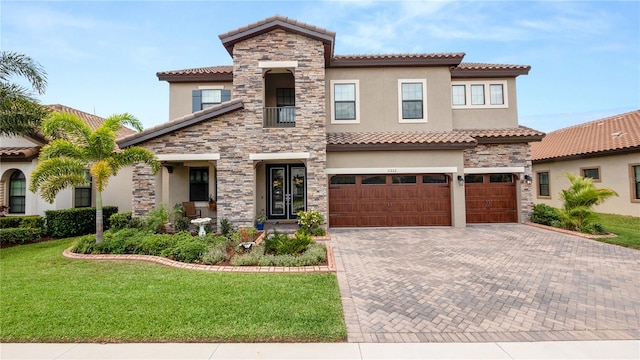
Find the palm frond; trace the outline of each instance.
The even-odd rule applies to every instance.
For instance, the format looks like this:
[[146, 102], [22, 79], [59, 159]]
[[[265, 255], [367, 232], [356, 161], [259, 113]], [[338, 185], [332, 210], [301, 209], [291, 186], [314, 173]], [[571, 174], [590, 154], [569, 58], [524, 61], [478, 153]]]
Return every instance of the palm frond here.
[[135, 146], [127, 148], [120, 152], [113, 155], [111, 159], [111, 166], [116, 172], [123, 167], [136, 163], [145, 163], [150, 166], [155, 174], [159, 171], [161, 165], [154, 153], [144, 148]]
[[76, 147], [71, 141], [64, 139], [57, 139], [51, 141], [40, 150], [39, 160], [42, 161], [47, 160], [52, 158], [63, 157], [68, 157], [78, 159], [85, 159], [85, 153], [84, 148]]
[[124, 113], [122, 114], [116, 114], [112, 115], [105, 119], [102, 127], [108, 128], [114, 132], [118, 131], [122, 126], [128, 126], [133, 128], [140, 133], [143, 129], [141, 121], [134, 116], [128, 113]]
[[42, 129], [43, 133], [54, 138], [61, 138], [70, 140], [75, 143], [86, 146], [92, 131], [88, 125], [76, 115], [64, 112], [60, 112], [54, 111], [43, 121], [41, 129]]
[[2, 51], [0, 54], [0, 79], [4, 82], [8, 82], [11, 75], [15, 75], [23, 77], [27, 79], [34, 90], [40, 94], [44, 94], [46, 88], [47, 82], [46, 74], [41, 65], [28, 56], [14, 52]]
[[58, 192], [69, 186], [82, 186], [86, 182], [85, 178], [86, 164], [82, 161], [75, 158], [51, 158], [38, 163], [36, 167], [32, 172], [30, 178], [29, 191], [36, 193], [39, 189], [42, 197], [50, 203], [54, 201]]
[[105, 160], [100, 160], [92, 165], [90, 169], [91, 175], [95, 181], [96, 185], [97, 192], [102, 192], [106, 188], [109, 179], [113, 173], [113, 170], [109, 162]]
[[88, 147], [89, 153], [92, 159], [95, 160], [103, 159], [112, 155], [116, 148], [115, 141], [116, 137], [114, 132], [110, 128], [101, 127], [91, 133], [88, 139]]

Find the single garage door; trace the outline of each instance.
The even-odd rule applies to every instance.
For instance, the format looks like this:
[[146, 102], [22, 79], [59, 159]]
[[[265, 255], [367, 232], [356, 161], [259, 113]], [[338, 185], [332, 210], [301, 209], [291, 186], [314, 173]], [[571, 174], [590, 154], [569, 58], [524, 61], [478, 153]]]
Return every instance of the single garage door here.
[[336, 175], [331, 177], [329, 193], [329, 223], [331, 227], [367, 227], [451, 225], [451, 194], [449, 177], [444, 174], [410, 174], [408, 175]]
[[515, 177], [511, 174], [469, 174], [465, 176], [465, 189], [466, 223], [506, 223], [518, 221], [516, 188]]

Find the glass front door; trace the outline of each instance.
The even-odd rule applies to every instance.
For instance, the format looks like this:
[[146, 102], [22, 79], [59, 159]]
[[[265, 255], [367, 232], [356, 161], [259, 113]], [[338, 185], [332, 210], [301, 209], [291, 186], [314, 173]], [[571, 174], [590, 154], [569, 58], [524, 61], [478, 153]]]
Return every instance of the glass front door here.
[[305, 167], [299, 164], [294, 165], [268, 165], [267, 169], [268, 177], [268, 217], [274, 219], [295, 219], [297, 211], [306, 210], [306, 171]]

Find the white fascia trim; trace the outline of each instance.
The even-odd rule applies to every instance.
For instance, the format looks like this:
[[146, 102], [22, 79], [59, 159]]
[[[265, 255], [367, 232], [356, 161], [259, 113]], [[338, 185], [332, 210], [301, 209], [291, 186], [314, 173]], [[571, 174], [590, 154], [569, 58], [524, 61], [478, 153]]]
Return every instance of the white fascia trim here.
[[258, 63], [258, 67], [261, 68], [297, 68], [298, 66], [298, 61], [259, 61]]
[[303, 152], [301, 153], [255, 153], [249, 154], [249, 160], [279, 160], [302, 159], [310, 159], [310, 153]]
[[464, 171], [465, 174], [475, 174], [496, 173], [524, 173], [525, 171], [524, 167], [488, 167], [486, 168], [465, 168]]
[[220, 160], [220, 153], [210, 153], [208, 154], [158, 154], [157, 157], [159, 161], [205, 161]]
[[325, 173], [329, 175], [342, 174], [410, 174], [433, 173], [444, 173], [451, 174], [459, 172], [457, 167], [400, 167], [394, 168], [384, 167], [382, 168], [329, 168], [325, 169]]

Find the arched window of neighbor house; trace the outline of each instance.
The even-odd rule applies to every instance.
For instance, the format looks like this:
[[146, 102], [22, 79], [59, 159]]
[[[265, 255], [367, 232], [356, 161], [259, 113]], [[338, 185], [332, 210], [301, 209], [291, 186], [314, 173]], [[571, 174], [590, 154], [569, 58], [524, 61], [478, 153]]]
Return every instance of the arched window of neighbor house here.
[[9, 213], [25, 214], [26, 194], [26, 179], [22, 171], [17, 170], [10, 176], [9, 183]]

